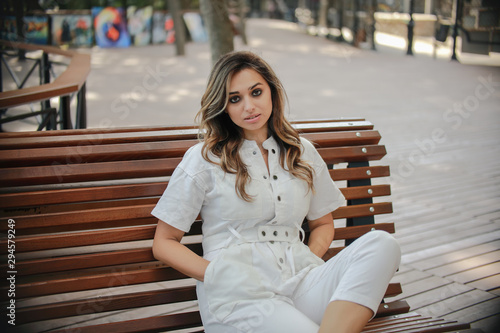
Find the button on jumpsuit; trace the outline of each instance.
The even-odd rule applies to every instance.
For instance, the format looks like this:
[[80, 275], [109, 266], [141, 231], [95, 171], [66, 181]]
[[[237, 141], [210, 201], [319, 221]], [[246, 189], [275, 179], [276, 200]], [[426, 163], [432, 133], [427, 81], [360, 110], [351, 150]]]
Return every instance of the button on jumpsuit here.
[[[247, 193], [253, 197], [251, 202], [244, 201], [235, 192], [236, 175], [226, 173], [215, 163], [207, 162], [202, 156], [202, 142], [190, 149], [174, 172], [167, 188], [152, 213], [162, 221], [187, 233], [200, 212], [203, 222], [202, 226], [204, 258], [210, 261], [203, 282], [197, 282], [197, 295], [204, 328], [207, 333], [242, 332], [317, 332], [326, 307], [331, 301], [340, 300], [355, 302], [376, 311], [391, 278], [399, 265], [400, 255], [399, 246], [392, 236], [382, 231], [373, 231], [360, 238], [326, 263], [310, 251], [304, 243], [301, 225], [304, 219], [315, 220], [333, 211], [344, 204], [344, 197], [331, 178], [325, 163], [312, 144], [302, 137], [302, 159], [314, 168], [314, 191], [309, 190], [306, 182], [292, 176], [279, 164], [280, 148], [274, 138], [270, 137], [262, 145], [268, 152], [268, 169], [256, 142], [245, 140], [240, 150], [242, 160], [247, 166], [251, 180], [246, 186]], [[217, 157], [209, 155], [211, 160], [217, 162]]]

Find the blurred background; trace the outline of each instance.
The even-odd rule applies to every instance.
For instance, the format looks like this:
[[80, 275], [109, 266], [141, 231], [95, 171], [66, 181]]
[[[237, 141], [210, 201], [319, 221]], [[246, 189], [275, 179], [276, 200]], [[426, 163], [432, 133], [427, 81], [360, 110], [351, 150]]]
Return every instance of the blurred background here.
[[[284, 80], [292, 78], [291, 91], [296, 82], [309, 82], [321, 86], [313, 90], [321, 94], [318, 104], [323, 108], [332, 96], [350, 96], [345, 101], [351, 109], [338, 112], [343, 116], [354, 113], [351, 105], [361, 101], [349, 94], [353, 92], [368, 97], [373, 93], [375, 100], [397, 89], [411, 90], [416, 78], [411, 76], [400, 84], [395, 80], [374, 83], [380, 77], [408, 71], [417, 64], [405, 56], [447, 61], [451, 60], [470, 65], [500, 66], [500, 2], [491, 0], [221, 0], [214, 1], [196, 0], [2, 0], [0, 18], [0, 39], [58, 47], [92, 55], [92, 68], [87, 80], [86, 105], [90, 110], [85, 127], [144, 125], [155, 123], [192, 123], [210, 66], [220, 55], [235, 49], [251, 49], [264, 56], [281, 43], [283, 60], [269, 53], [269, 61], [275, 60]], [[7, 44], [2, 51], [2, 91], [33, 86], [53, 80], [65, 70], [68, 60], [61, 56], [49, 55], [44, 74], [37, 75], [35, 59], [41, 59], [40, 51], [31, 53], [21, 49], [11, 50]], [[41, 116], [28, 117], [18, 121], [9, 121], [9, 117], [36, 111], [36, 103], [0, 109], [2, 129], [6, 131], [35, 130], [43, 121]], [[354, 64], [355, 57], [376, 59], [383, 55], [394, 68], [377, 73], [381, 68], [372, 63]], [[147, 70], [156, 72], [157, 88], [146, 90], [142, 81]], [[326, 78], [327, 64], [342, 58], [342, 65]], [[301, 70], [312, 73], [315, 67], [323, 72], [324, 82], [314, 75], [302, 77]], [[431, 68], [437, 64], [421, 64], [435, 74], [437, 80], [444, 79], [439, 85], [446, 85], [448, 80]], [[77, 118], [77, 93], [71, 96], [72, 119]], [[297, 108], [305, 110], [304, 99], [295, 98], [295, 91], [291, 96]], [[55, 97], [44, 104], [61, 109], [59, 98]], [[359, 78], [360, 72], [365, 65], [373, 77]], [[317, 107], [301, 117], [319, 116]], [[346, 86], [350, 88], [348, 92], [340, 94], [334, 91]], [[296, 54], [300, 64], [283, 61], [293, 59]], [[345, 98], [335, 98], [336, 103], [343, 106]], [[305, 36], [316, 36], [322, 41], [315, 41]], [[365, 114], [367, 110], [362, 108], [355, 115]], [[397, 62], [407, 62], [398, 70]], [[310, 45], [322, 44], [319, 50]], [[328, 56], [318, 62], [317, 56]], [[292, 108], [291, 117], [297, 116]], [[72, 124], [71, 128], [83, 125]]]
[[[107, 128], [193, 124], [213, 61], [221, 54], [234, 50], [252, 50], [271, 64], [284, 84], [289, 99], [287, 114], [290, 119], [361, 117], [373, 123], [388, 151], [381, 164], [390, 165], [394, 213], [377, 220], [396, 222], [396, 236], [403, 249], [402, 265], [395, 279], [403, 284], [403, 297], [417, 313], [471, 323], [485, 332], [497, 332], [500, 318], [500, 176], [498, 170], [500, 151], [500, 1], [496, 0], [261, 0], [223, 0], [209, 1], [167, 0], [76, 1], [64, 0], [3, 0], [0, 7], [2, 50], [0, 108], [2, 130], [6, 132], [42, 129]], [[78, 89], [69, 96], [54, 96], [41, 101], [9, 105], [4, 95], [21, 87], [34, 87], [56, 80], [72, 62], [68, 57], [44, 51], [28, 51], [7, 41], [18, 41], [90, 55], [89, 70]], [[38, 113], [41, 108], [55, 110], [57, 121], [51, 128]]]

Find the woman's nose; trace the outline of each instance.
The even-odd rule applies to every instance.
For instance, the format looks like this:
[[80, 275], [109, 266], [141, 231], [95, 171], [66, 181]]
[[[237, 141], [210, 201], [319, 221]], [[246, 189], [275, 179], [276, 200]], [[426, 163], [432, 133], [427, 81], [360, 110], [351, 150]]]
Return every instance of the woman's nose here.
[[254, 104], [251, 98], [245, 98], [243, 102], [244, 110], [245, 111], [250, 111], [254, 109]]

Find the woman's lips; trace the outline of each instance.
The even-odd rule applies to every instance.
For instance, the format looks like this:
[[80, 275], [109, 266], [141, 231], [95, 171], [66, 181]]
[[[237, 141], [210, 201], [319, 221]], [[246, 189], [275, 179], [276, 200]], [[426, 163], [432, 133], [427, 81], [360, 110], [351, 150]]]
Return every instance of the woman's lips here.
[[254, 123], [258, 121], [259, 121], [261, 115], [259, 114], [255, 114], [257, 115], [253, 115], [248, 117], [244, 119], [245, 121], [250, 123]]

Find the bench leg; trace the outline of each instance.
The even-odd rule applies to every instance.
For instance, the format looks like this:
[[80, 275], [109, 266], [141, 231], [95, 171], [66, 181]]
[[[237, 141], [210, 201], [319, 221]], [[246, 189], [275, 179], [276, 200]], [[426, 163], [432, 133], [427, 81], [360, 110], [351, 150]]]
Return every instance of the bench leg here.
[[[346, 222], [346, 226], [357, 226], [373, 224], [375, 223], [374, 216], [365, 216], [363, 217], [348, 218]], [[371, 186], [371, 178], [366, 178], [368, 179], [350, 180], [347, 181], [347, 187], [367, 186]], [[373, 198], [364, 198], [362, 199], [356, 199], [348, 200], [347, 203], [348, 206], [363, 204], [369, 204], [373, 203]], [[350, 162], [347, 167], [349, 168], [364, 167], [368, 167], [370, 163], [366, 162]], [[353, 241], [346, 241], [346, 245], [348, 245]]]

